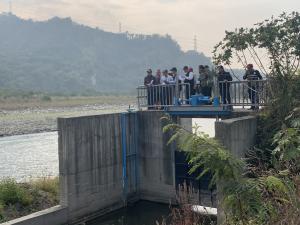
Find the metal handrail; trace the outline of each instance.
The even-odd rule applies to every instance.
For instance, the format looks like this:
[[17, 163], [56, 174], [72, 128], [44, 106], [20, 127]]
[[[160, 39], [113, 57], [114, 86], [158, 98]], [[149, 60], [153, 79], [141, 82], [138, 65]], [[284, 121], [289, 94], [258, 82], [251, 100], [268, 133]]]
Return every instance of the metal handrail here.
[[[250, 106], [257, 107], [262, 106], [266, 106], [268, 99], [268, 80], [254, 80], [252, 81], [216, 81], [213, 86], [211, 91], [212, 97], [219, 97], [221, 106], [243, 106], [241, 107]], [[189, 83], [182, 83], [178, 85], [178, 93], [176, 93], [176, 84], [162, 85], [138, 86], [137, 90], [138, 94], [137, 96], [138, 104], [139, 109], [145, 108], [152, 109], [163, 109], [166, 107], [177, 105], [186, 105], [190, 104], [190, 98], [193, 88], [196, 94], [201, 94], [201, 88], [192, 87], [191, 87]]]
[[[266, 106], [268, 99], [268, 80], [253, 80], [251, 81], [223, 81], [218, 83], [219, 89], [219, 96], [221, 97], [221, 101], [222, 105], [241, 106], [244, 108], [246, 106], [254, 106], [252, 107]], [[226, 100], [230, 100], [229, 102]]]
[[139, 86], [137, 89], [138, 93], [137, 97], [138, 101], [138, 105], [139, 109], [146, 107], [149, 109], [161, 109], [165, 107], [183, 104], [188, 104], [189, 99], [191, 95], [191, 91], [190, 84], [186, 83], [183, 83], [178, 85], [179, 91], [180, 92], [176, 94], [176, 84], [161, 85]]

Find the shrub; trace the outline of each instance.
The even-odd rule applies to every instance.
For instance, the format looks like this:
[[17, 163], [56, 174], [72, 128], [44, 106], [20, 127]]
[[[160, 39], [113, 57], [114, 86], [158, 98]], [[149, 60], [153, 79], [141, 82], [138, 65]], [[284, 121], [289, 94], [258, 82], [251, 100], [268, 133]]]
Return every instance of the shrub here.
[[0, 223], [4, 222], [4, 214], [3, 216], [4, 212], [4, 205], [1, 201], [0, 203]]
[[[174, 131], [168, 143], [175, 141], [179, 149], [187, 153], [188, 162], [191, 166], [190, 173], [196, 172], [200, 167], [203, 171], [197, 176], [200, 178], [208, 172], [212, 175], [211, 185], [218, 185], [218, 190], [222, 197], [220, 203], [225, 215], [224, 220], [225, 224], [237, 225], [286, 224], [299, 224], [298, 217], [294, 215], [293, 219], [289, 216], [293, 212], [300, 214], [300, 208], [299, 195], [297, 191], [299, 187], [294, 180], [292, 176], [298, 176], [298, 173], [292, 173], [296, 164], [299, 164], [299, 156], [297, 151], [299, 151], [299, 144], [295, 141], [296, 137], [295, 132], [282, 138], [281, 136], [275, 139], [279, 149], [275, 152], [279, 153], [278, 159], [274, 168], [278, 167], [286, 170], [279, 171], [262, 167], [252, 171], [252, 176], [247, 176], [251, 167], [233, 155], [215, 139], [210, 138], [205, 134], [197, 132], [197, 126], [195, 129], [197, 133], [192, 133], [176, 124], [173, 124], [171, 118], [163, 117], [170, 123], [164, 127], [164, 132]], [[180, 211], [182, 214], [176, 213], [179, 219], [184, 219], [188, 217]], [[282, 163], [285, 153], [289, 153], [288, 158]], [[296, 118], [292, 120], [296, 126], [298, 120]], [[284, 224], [280, 222], [282, 218], [285, 218]], [[292, 116], [295, 117], [296, 110]], [[177, 224], [187, 224], [185, 223], [174, 223]]]
[[32, 200], [32, 198], [28, 192], [26, 192], [26, 190], [16, 183], [16, 181], [12, 179], [6, 179], [0, 182], [0, 202], [1, 202], [5, 205], [7, 205], [19, 203], [24, 206], [31, 204]]

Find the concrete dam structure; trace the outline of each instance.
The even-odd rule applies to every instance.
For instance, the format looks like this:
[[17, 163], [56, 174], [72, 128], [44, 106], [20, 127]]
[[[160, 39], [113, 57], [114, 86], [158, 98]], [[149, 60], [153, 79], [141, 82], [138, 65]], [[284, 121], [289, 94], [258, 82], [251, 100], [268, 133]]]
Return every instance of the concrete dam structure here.
[[[161, 119], [165, 114], [161, 111], [138, 111], [138, 112], [88, 116], [73, 118], [58, 118], [59, 148], [60, 203], [60, 205], [7, 223], [12, 224], [25, 225], [29, 224], [42, 225], [78, 224], [124, 207], [129, 203], [144, 200], [162, 203], [176, 202], [176, 188], [178, 177], [178, 172], [176, 168], [176, 159], [175, 155], [177, 148], [176, 144], [166, 145], [171, 135], [162, 131], [165, 124]], [[216, 136], [230, 151], [239, 157], [243, 157], [246, 150], [254, 145], [256, 133], [256, 118], [251, 116], [216, 121]], [[174, 117], [174, 121], [191, 129], [193, 119]], [[214, 204], [208, 202], [203, 198], [203, 204]]]

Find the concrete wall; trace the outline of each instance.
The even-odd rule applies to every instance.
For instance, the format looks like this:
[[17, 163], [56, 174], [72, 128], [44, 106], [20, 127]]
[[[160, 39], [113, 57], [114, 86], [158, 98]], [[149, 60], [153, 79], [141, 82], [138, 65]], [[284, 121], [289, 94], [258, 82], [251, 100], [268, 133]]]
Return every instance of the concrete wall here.
[[135, 176], [128, 176], [135, 170], [132, 160], [136, 158], [129, 158], [133, 155], [134, 137], [133, 139], [134, 131], [131, 127], [135, 125], [134, 114], [125, 116], [126, 138], [126, 147], [129, 157], [126, 156], [127, 171], [127, 182], [126, 189], [122, 188], [125, 181], [122, 172], [123, 167], [122, 140], [121, 114], [109, 114], [111, 115], [90, 116], [86, 117], [58, 119], [59, 141], [59, 167], [61, 191], [61, 205], [68, 207], [68, 217], [70, 221], [74, 221], [88, 215], [93, 216], [93, 213], [97, 212], [101, 209], [104, 213], [122, 207], [126, 202], [127, 195], [134, 195], [137, 191], [137, 187], [134, 183], [136, 180]]
[[219, 121], [215, 123], [215, 136], [224, 146], [228, 148], [232, 154], [240, 158], [245, 157], [245, 154], [248, 149], [254, 146], [256, 138], [257, 130], [257, 121], [256, 117], [252, 116], [243, 117], [225, 120]]
[[[58, 120], [59, 138], [59, 151], [61, 190], [61, 204], [68, 207], [68, 217], [71, 222], [86, 216], [93, 217], [121, 207], [125, 205], [127, 201], [136, 201], [142, 199], [169, 203], [170, 199], [175, 199], [175, 180], [174, 157], [175, 145], [166, 145], [170, 135], [163, 133], [162, 129], [164, 125], [160, 118], [165, 115], [161, 112], [149, 112], [145, 111], [126, 115], [116, 114], [93, 116], [74, 118], [62, 118]], [[126, 149], [122, 148], [122, 133], [126, 138]], [[126, 179], [125, 181], [122, 172], [125, 165], [126, 171]], [[126, 166], [124, 163], [124, 152], [126, 152]]]
[[140, 198], [146, 200], [169, 203], [171, 199], [175, 200], [175, 176], [174, 153], [176, 147], [174, 144], [168, 145], [166, 144], [170, 138], [170, 134], [163, 133], [163, 126], [165, 125], [161, 119], [165, 115], [161, 112], [146, 112], [139, 112], [139, 140], [140, 180]]
[[[216, 138], [234, 155], [239, 158], [244, 158], [247, 151], [255, 145], [255, 141], [257, 132], [257, 121], [256, 117], [252, 116], [243, 117], [219, 121], [215, 123], [215, 128]], [[218, 204], [218, 224], [223, 224], [225, 218], [224, 211], [221, 206], [221, 202], [222, 196], [218, 190], [217, 196], [218, 200], [217, 206]], [[219, 183], [217, 186], [217, 190], [223, 185]]]

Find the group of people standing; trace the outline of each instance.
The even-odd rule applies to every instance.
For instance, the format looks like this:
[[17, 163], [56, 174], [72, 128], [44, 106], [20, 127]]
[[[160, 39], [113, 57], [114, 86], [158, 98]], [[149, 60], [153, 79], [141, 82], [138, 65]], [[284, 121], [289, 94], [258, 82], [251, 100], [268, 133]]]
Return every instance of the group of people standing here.
[[[179, 91], [184, 93], [186, 100], [189, 100], [191, 95], [199, 94], [210, 97], [219, 95], [223, 104], [231, 105], [230, 87], [230, 83], [233, 79], [230, 73], [226, 71], [223, 66], [218, 66], [215, 71], [210, 69], [209, 65], [199, 65], [198, 70], [198, 75], [194, 74], [193, 68], [184, 65], [182, 73], [178, 74], [176, 66], [169, 70], [157, 70], [154, 77], [153, 73], [151, 69], [147, 69], [147, 75], [144, 79], [144, 84], [147, 88], [148, 104], [149, 106], [162, 105], [172, 105], [174, 100], [175, 86], [178, 80]], [[259, 100], [257, 92], [259, 90], [255, 81], [263, 79], [259, 72], [260, 71], [254, 69], [252, 64], [248, 64], [243, 79], [248, 81], [248, 94], [252, 104], [251, 109], [257, 109]], [[214, 83], [218, 82], [217, 91], [216, 89]]]
[[160, 69], [157, 70], [155, 76], [152, 75], [152, 69], [148, 69], [147, 71], [147, 75], [144, 79], [144, 85], [147, 86], [147, 90], [148, 104], [151, 107], [157, 105], [169, 105], [173, 104], [173, 99], [175, 88], [177, 73], [177, 69], [173, 67], [170, 71], [166, 70], [161, 71]]
[[[169, 70], [165, 70], [161, 71], [159, 68], [154, 76], [151, 68], [147, 70], [147, 75], [144, 79], [144, 85], [148, 87], [148, 105], [168, 105], [173, 104], [173, 96], [175, 91], [175, 87], [178, 78], [179, 87], [179, 91], [184, 91], [185, 99], [189, 99], [191, 95], [200, 94], [200, 93], [206, 96], [212, 96], [212, 89], [214, 81], [212, 72], [208, 66], [200, 65], [199, 68], [199, 74], [197, 77], [192, 68], [187, 66], [183, 66], [183, 72], [179, 74], [176, 66]], [[182, 84], [188, 84], [186, 85], [180, 85]]]

